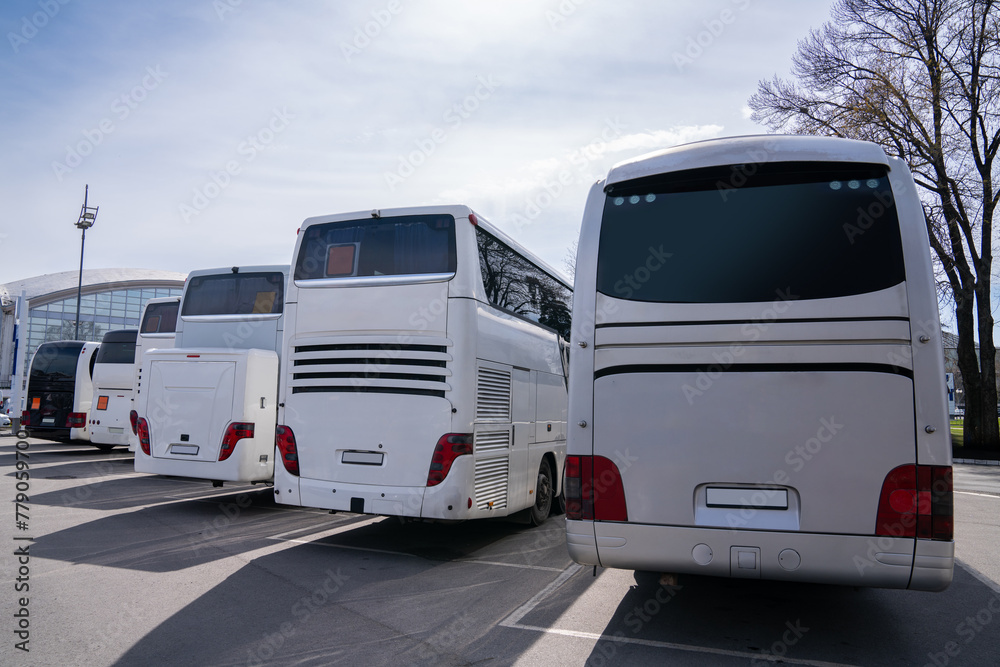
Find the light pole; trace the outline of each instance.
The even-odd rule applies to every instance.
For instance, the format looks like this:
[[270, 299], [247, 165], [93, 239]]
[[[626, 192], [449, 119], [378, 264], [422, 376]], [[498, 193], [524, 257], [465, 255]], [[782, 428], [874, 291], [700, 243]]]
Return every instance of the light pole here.
[[79, 341], [80, 308], [81, 306], [82, 278], [85, 239], [86, 230], [95, 225], [98, 207], [87, 207], [87, 200], [89, 189], [89, 185], [85, 185], [85, 200], [78, 220], [74, 225], [82, 231], [81, 242], [81, 254], [78, 287], [76, 313], [75, 332], [74, 339]]

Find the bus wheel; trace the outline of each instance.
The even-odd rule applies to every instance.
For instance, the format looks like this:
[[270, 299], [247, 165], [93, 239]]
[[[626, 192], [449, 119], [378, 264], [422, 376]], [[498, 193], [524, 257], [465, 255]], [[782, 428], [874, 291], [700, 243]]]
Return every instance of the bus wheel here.
[[541, 525], [548, 517], [552, 508], [554, 487], [552, 473], [550, 465], [547, 459], [543, 459], [539, 468], [535, 492], [535, 502], [530, 511], [530, 519], [532, 524], [536, 526]]
[[106, 444], [97, 444], [93, 445], [98, 449], [103, 452], [110, 452], [114, 447], [114, 445]]

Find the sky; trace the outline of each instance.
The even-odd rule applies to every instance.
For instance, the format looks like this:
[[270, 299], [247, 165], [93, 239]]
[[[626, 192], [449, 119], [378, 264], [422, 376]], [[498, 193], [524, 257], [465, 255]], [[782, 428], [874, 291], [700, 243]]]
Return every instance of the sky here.
[[161, 3], [6, 0], [0, 8], [0, 157], [0, 284], [80, 267], [80, 232], [75, 226], [89, 184], [88, 205], [99, 207], [96, 225], [86, 233], [85, 268], [131, 267], [179, 271], [222, 266], [290, 263], [297, 229], [306, 217], [379, 208], [450, 203], [466, 204], [560, 270], [579, 231], [588, 188], [618, 161], [688, 141], [766, 132], [750, 120], [746, 105], [759, 80], [788, 73], [797, 42], [829, 18], [829, 0], [622, 0], [380, 0], [345, 2], [254, 0], [183, 0]]

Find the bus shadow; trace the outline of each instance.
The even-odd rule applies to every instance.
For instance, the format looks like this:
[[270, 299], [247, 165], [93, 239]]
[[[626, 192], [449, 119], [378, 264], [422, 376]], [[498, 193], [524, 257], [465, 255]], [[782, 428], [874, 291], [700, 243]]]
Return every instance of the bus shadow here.
[[[87, 564], [154, 572], [171, 572], [222, 559], [274, 544], [274, 535], [291, 530], [310, 529], [331, 524], [331, 516], [312, 512], [285, 512], [275, 507], [271, 490], [237, 491], [226, 495], [166, 502], [134, 511], [117, 513], [36, 538], [32, 545], [32, 553], [44, 558], [78, 564]], [[89, 503], [91, 509], [109, 509], [98, 501]], [[98, 486], [114, 485], [114, 482], [105, 482]]]
[[955, 664], [986, 664], [996, 659], [991, 650], [1000, 643], [1000, 624], [983, 628], [983, 637], [970, 636], [968, 645], [955, 631], [966, 617], [974, 618], [992, 603], [1000, 612], [1000, 597], [961, 568], [956, 567], [954, 583], [946, 592], [937, 593], [689, 576], [683, 576], [676, 587], [661, 586], [656, 575], [637, 575], [591, 652], [587, 665], [641, 663], [657, 655], [661, 660], [666, 651], [714, 656], [717, 661], [728, 655], [757, 664], [802, 660], [852, 664], [925, 664], [931, 655], [940, 654]]
[[[486, 637], [499, 621], [557, 576], [546, 569], [499, 567], [481, 562], [518, 550], [517, 541], [531, 531], [522, 526], [475, 522], [453, 527], [381, 521], [259, 557], [207, 591], [141, 638], [117, 664], [168, 664], [179, 655], [196, 655], [201, 664], [296, 665], [356, 664], [373, 665], [433, 665], [480, 664], [469, 655], [484, 656], [483, 663], [495, 664], [495, 648]], [[505, 650], [516, 644], [529, 645], [536, 637], [531, 633], [503, 637]], [[242, 610], [223, 633], [208, 619], [235, 618], [233, 610]], [[563, 545], [546, 547], [553, 557], [569, 562]], [[540, 528], [563, 532], [562, 523], [549, 521]]]

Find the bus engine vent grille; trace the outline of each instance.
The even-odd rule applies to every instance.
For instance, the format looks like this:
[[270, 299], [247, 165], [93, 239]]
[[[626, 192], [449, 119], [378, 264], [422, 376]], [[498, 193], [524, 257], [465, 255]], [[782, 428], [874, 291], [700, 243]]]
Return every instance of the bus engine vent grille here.
[[512, 381], [510, 372], [481, 367], [478, 371], [476, 420], [490, 420], [511, 421], [511, 397]]
[[453, 359], [448, 350], [449, 340], [434, 339], [419, 343], [402, 343], [392, 337], [353, 337], [348, 341], [339, 342], [335, 337], [322, 344], [298, 344], [293, 349], [290, 387], [292, 393], [378, 393], [418, 395], [444, 397], [451, 388], [449, 382], [451, 374], [448, 364]]
[[498, 453], [507, 453], [509, 449], [510, 434], [509, 431], [480, 432], [475, 435], [475, 451], [477, 455], [486, 455]]
[[478, 459], [475, 464], [475, 494], [477, 508], [481, 510], [500, 509], [507, 507], [507, 493], [509, 456], [503, 456], [484, 459]]

